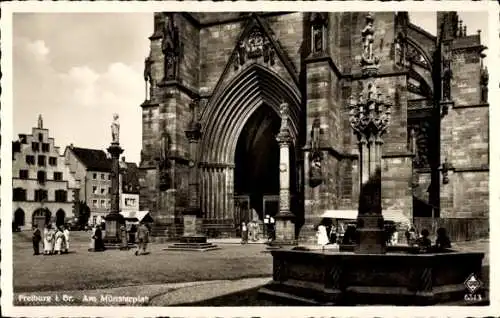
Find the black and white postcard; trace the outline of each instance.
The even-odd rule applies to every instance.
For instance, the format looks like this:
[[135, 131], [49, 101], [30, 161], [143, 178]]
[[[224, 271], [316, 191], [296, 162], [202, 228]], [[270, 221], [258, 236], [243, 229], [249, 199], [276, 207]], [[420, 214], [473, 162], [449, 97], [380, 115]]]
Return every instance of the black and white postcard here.
[[2, 313], [7, 316], [351, 316], [483, 316], [499, 314], [497, 253], [494, 246], [498, 204], [498, 162], [495, 101], [499, 96], [499, 7], [495, 2], [432, 1], [404, 2], [209, 2], [17, 2], [1, 4], [1, 191]]

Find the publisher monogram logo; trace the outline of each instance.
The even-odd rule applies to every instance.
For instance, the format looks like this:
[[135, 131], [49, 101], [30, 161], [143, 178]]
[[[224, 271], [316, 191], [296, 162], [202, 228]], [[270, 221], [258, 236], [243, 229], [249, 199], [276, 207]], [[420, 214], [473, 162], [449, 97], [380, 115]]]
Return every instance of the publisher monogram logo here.
[[471, 294], [473, 294], [482, 286], [482, 282], [474, 275], [476, 274], [471, 274], [466, 280], [464, 283], [466, 287]]

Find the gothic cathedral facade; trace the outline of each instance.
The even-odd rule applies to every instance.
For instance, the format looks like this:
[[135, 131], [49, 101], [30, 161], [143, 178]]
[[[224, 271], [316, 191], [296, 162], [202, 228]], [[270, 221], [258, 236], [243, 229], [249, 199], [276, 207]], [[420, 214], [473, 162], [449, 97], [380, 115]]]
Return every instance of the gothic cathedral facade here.
[[143, 129], [140, 169], [141, 173], [140, 209], [152, 211], [157, 230], [175, 235], [174, 226], [182, 223], [183, 214], [193, 206], [198, 209], [202, 226], [231, 234], [243, 220], [277, 214], [280, 203], [280, 146], [276, 140], [282, 120], [281, 105], [286, 104], [290, 135], [289, 172], [290, 206], [299, 240], [308, 238], [326, 210], [354, 210], [358, 208], [359, 185], [358, 144], [349, 123], [349, 97], [359, 94], [366, 76], [360, 72], [365, 28], [373, 28], [373, 49], [378, 58], [377, 83], [392, 106], [391, 122], [382, 147], [382, 204], [384, 210], [397, 210], [410, 217], [467, 218], [488, 218], [489, 137], [488, 72], [483, 63], [485, 47], [481, 45], [480, 33], [469, 34], [456, 12], [437, 12], [437, 35], [432, 35], [411, 22], [407, 12], [375, 12], [370, 26], [366, 12], [339, 12], [331, 13], [235, 12], [213, 13], [162, 12], [154, 14], [154, 32], [150, 37], [150, 53], [145, 62], [146, 99], [141, 106]]

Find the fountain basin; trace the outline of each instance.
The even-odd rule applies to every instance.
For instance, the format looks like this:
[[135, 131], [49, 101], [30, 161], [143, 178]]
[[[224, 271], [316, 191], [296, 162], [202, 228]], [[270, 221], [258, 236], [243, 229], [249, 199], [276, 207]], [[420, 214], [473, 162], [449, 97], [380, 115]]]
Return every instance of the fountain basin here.
[[414, 250], [398, 247], [394, 249], [389, 248], [387, 254], [362, 254], [350, 252], [291, 250], [277, 250], [271, 251], [273, 259], [273, 280], [258, 291], [261, 297], [277, 300], [280, 302], [304, 305], [385, 305], [433, 305], [464, 301], [464, 297], [469, 293], [464, 283], [472, 273], [481, 281], [481, 270], [484, 253], [467, 253], [447, 250], [436, 253], [417, 254]]

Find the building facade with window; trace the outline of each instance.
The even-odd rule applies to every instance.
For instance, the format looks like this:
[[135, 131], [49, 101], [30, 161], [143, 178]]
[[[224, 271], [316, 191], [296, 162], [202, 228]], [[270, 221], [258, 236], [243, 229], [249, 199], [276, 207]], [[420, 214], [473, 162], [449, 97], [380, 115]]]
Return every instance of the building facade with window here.
[[89, 223], [92, 224], [100, 223], [110, 211], [111, 203], [111, 160], [103, 150], [92, 149], [75, 147], [71, 145], [65, 149], [64, 155], [65, 161], [71, 171], [74, 172], [75, 176], [82, 184], [81, 199], [89, 206], [91, 213]]
[[59, 147], [55, 146], [54, 138], [50, 137], [48, 129], [43, 128], [43, 119], [39, 115], [37, 127], [32, 128], [32, 134], [19, 134], [19, 139], [12, 144], [13, 158], [13, 173], [12, 177], [13, 193], [13, 225], [15, 229], [24, 230], [30, 230], [33, 224], [43, 227], [47, 222], [62, 224], [69, 219], [74, 216], [74, 201], [78, 200], [80, 184], [75, 178], [74, 174], [70, 171], [59, 151]]
[[138, 166], [134, 163], [126, 162], [125, 157], [122, 157], [122, 161], [120, 163], [120, 168], [121, 172], [120, 177], [120, 211], [139, 211], [139, 194], [140, 190], [139, 186], [138, 171], [139, 173]]

